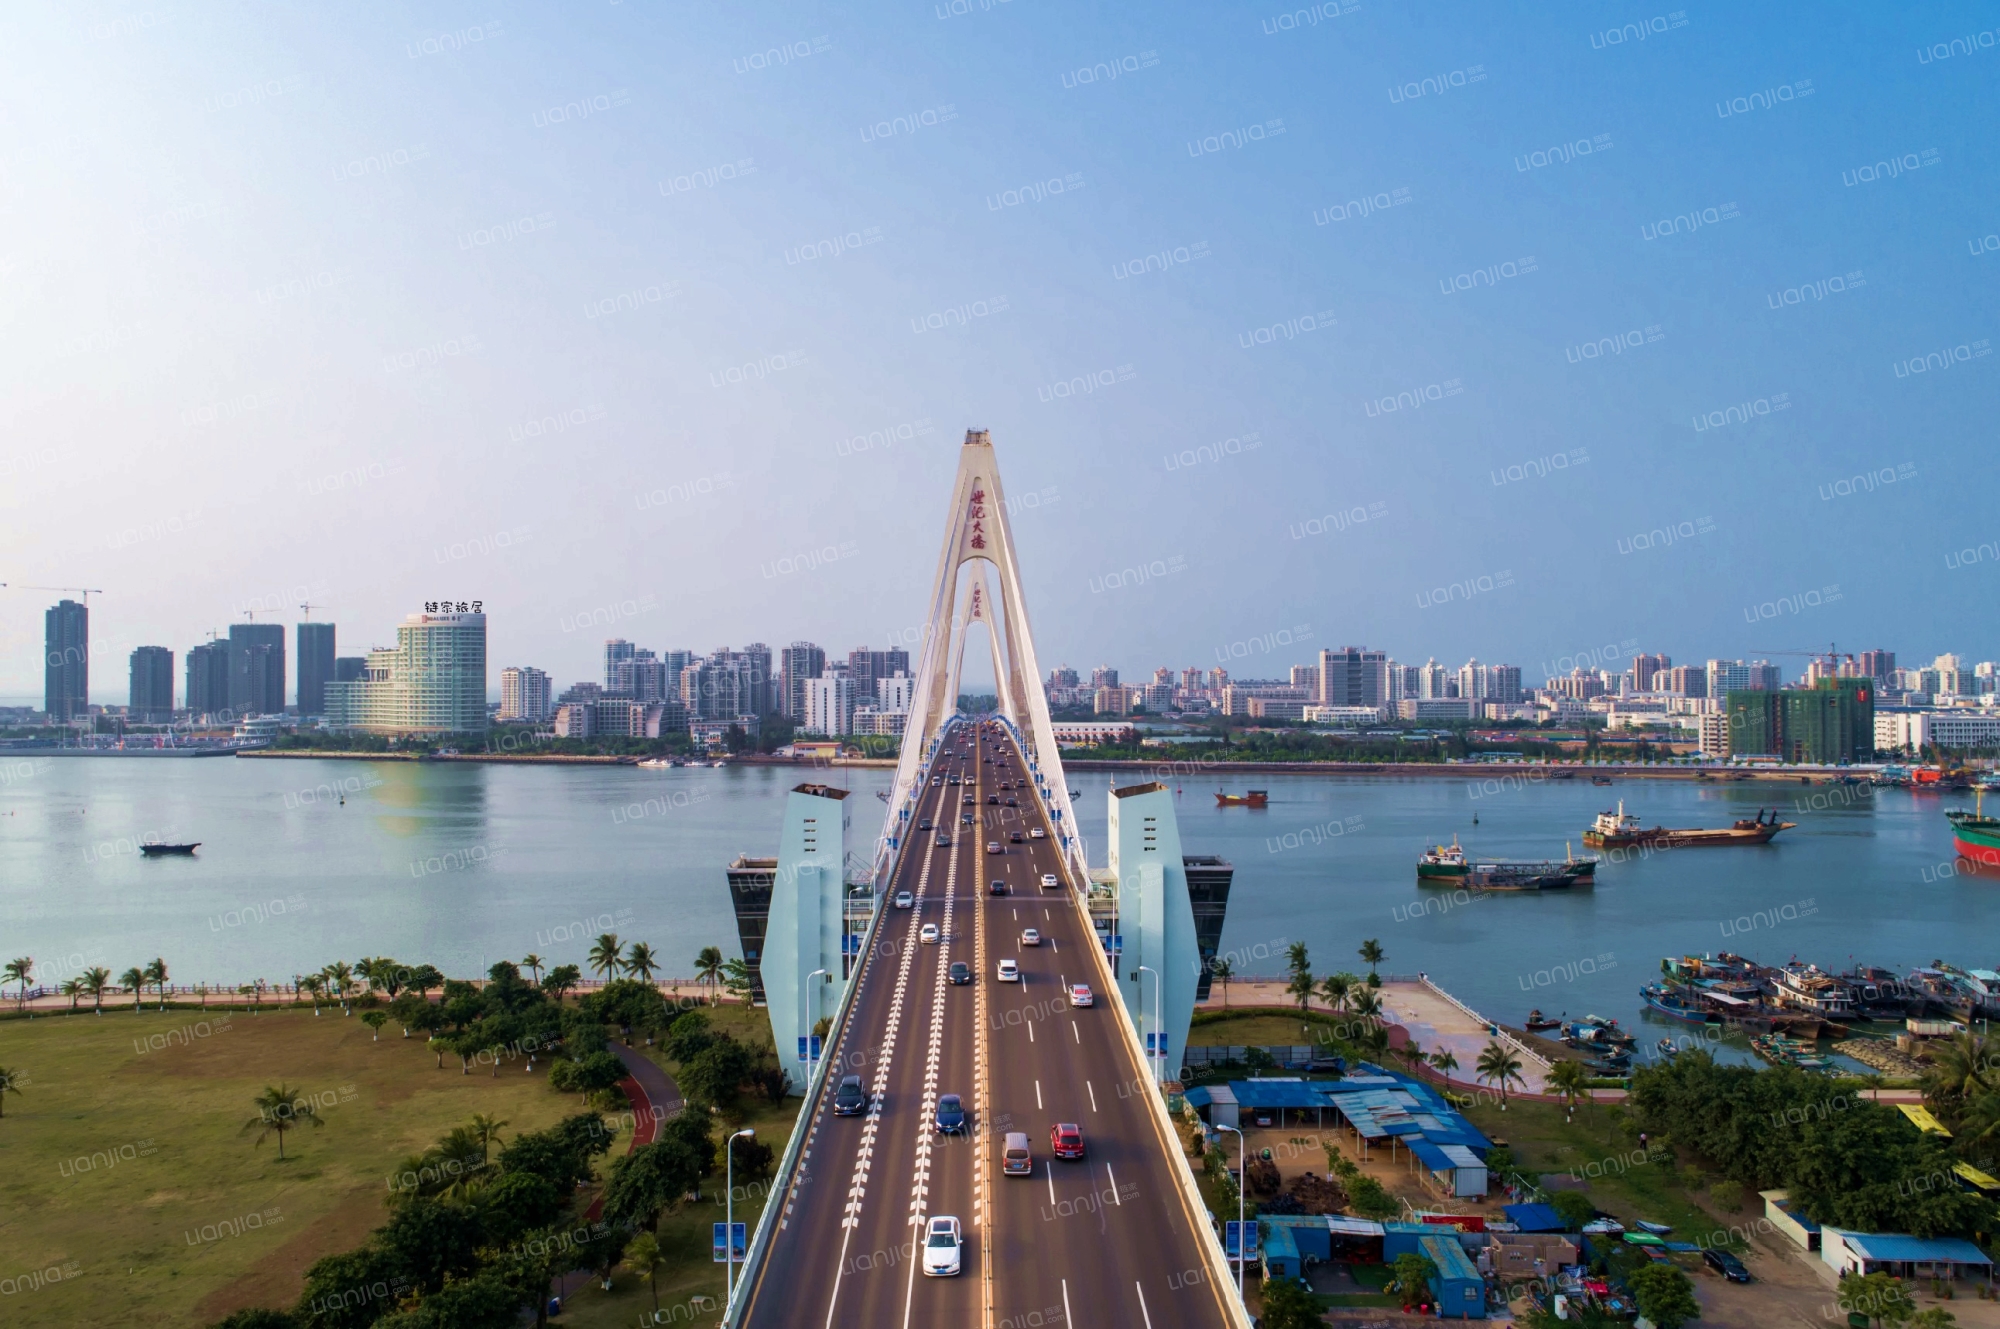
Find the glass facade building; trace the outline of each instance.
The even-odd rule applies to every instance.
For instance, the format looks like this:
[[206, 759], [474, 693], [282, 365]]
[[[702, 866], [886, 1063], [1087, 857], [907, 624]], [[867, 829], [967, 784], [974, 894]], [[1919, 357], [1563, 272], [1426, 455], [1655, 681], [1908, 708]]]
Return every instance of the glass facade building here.
[[330, 727], [387, 735], [483, 733], [487, 727], [486, 690], [486, 622], [484, 613], [418, 613], [407, 616], [398, 628], [396, 647], [370, 651], [360, 680], [328, 684], [326, 718]]

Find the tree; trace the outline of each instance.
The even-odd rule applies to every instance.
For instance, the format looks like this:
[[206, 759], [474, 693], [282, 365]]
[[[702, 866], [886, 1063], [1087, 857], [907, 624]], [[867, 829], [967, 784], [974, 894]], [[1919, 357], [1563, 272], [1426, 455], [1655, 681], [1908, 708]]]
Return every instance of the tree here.
[[470, 1129], [479, 1142], [481, 1166], [487, 1163], [489, 1147], [500, 1140], [500, 1128], [512, 1124], [504, 1120], [497, 1120], [484, 1114], [476, 1114], [471, 1118]]
[[725, 964], [723, 986], [726, 991], [744, 1001], [748, 1001], [755, 987], [755, 980], [747, 962], [740, 958], [732, 958]]
[[21, 1086], [25, 1083], [27, 1078], [24, 1072], [0, 1066], [0, 1117], [4, 1117], [4, 1105], [6, 1093], [18, 1094], [22, 1092]]
[[1358, 955], [1369, 965], [1371, 986], [1379, 986], [1379, 976], [1376, 969], [1386, 957], [1384, 950], [1377, 939], [1366, 939], [1358, 949]]
[[1596, 1207], [1583, 1192], [1571, 1190], [1562, 1190], [1554, 1193], [1550, 1201], [1550, 1206], [1567, 1230], [1579, 1230], [1596, 1216]]
[[364, 1013], [361, 1021], [372, 1030], [372, 1041], [379, 1041], [379, 1030], [388, 1022], [389, 1014], [379, 1010], [371, 1010]]
[[604, 1217], [610, 1223], [655, 1230], [661, 1212], [680, 1202], [683, 1196], [699, 1189], [702, 1173], [701, 1160], [682, 1138], [664, 1134], [660, 1140], [640, 1147], [614, 1164], [604, 1192]]
[[1287, 971], [1294, 975], [1310, 970], [1309, 952], [1305, 942], [1299, 941], [1290, 944], [1287, 949]]
[[1589, 1100], [1589, 1092], [1585, 1084], [1589, 1074], [1582, 1063], [1564, 1058], [1556, 1063], [1545, 1078], [1547, 1086], [1556, 1091], [1566, 1105], [1569, 1116], [1573, 1118], [1574, 1105], [1579, 1098]]
[[535, 953], [531, 953], [523, 957], [520, 963], [529, 968], [534, 979], [535, 984], [539, 987], [541, 980], [541, 971], [545, 963], [544, 959]]
[[1383, 1220], [1393, 1216], [1401, 1210], [1398, 1203], [1375, 1178], [1357, 1170], [1355, 1174], [1345, 1178], [1351, 1207], [1355, 1213], [1365, 1218]]
[[1908, 1292], [1901, 1281], [1884, 1272], [1864, 1275], [1851, 1274], [1841, 1280], [1836, 1293], [1837, 1303], [1842, 1310], [1868, 1317], [1872, 1322], [1890, 1325], [1902, 1325], [1911, 1319], [1916, 1308]]
[[315, 1104], [281, 1082], [279, 1086], [267, 1086], [253, 1101], [259, 1113], [244, 1124], [244, 1131], [258, 1130], [255, 1144], [260, 1145], [266, 1136], [276, 1133], [280, 1161], [284, 1159], [284, 1133], [305, 1123], [317, 1128], [324, 1125]]
[[652, 1296], [655, 1322], [659, 1320], [659, 1311], [656, 1278], [657, 1271], [664, 1258], [654, 1234], [650, 1232], [640, 1233], [627, 1247], [623, 1261], [625, 1267], [645, 1278]]
[[102, 1001], [105, 993], [110, 988], [111, 971], [105, 967], [93, 967], [85, 972], [81, 979], [81, 987], [84, 992], [93, 997], [95, 1014], [101, 1015]]
[[1475, 1071], [1481, 1081], [1497, 1085], [1501, 1093], [1503, 1110], [1505, 1111], [1509, 1082], [1525, 1083], [1521, 1074], [1522, 1064], [1510, 1049], [1496, 1040], [1488, 1043], [1476, 1062]]
[[1316, 989], [1314, 978], [1309, 969], [1296, 969], [1287, 987], [1287, 993], [1296, 999], [1302, 1012], [1308, 1009], [1310, 1000]]
[[156, 986], [159, 998], [159, 1009], [165, 1010], [165, 988], [169, 977], [168, 968], [163, 958], [156, 957], [145, 967], [144, 976], [146, 981]]
[[144, 987], [148, 981], [144, 970], [138, 967], [130, 967], [119, 977], [119, 985], [128, 989], [134, 996], [134, 1011], [139, 1009]]
[[608, 981], [620, 967], [623, 959], [623, 946], [616, 934], [606, 932], [597, 938], [588, 954], [588, 960], [592, 969], [602, 975]]
[[316, 973], [300, 977], [297, 985], [299, 989], [307, 994], [312, 1002], [315, 1016], [319, 1015], [319, 999], [325, 988], [326, 981], [323, 975]]
[[77, 977], [62, 981], [58, 989], [61, 995], [69, 996], [72, 1001], [72, 1012], [76, 1011], [80, 997], [85, 991], [84, 979]]
[[1305, 1283], [1297, 1279], [1280, 1277], [1267, 1280], [1262, 1293], [1262, 1314], [1258, 1322], [1265, 1329], [1319, 1329], [1324, 1323], [1317, 1301]]
[[575, 990], [580, 980], [580, 971], [577, 965], [570, 964], [553, 967], [549, 972], [548, 977], [541, 985], [544, 991], [559, 1005], [565, 993]]
[[1453, 1052], [1448, 1048], [1443, 1048], [1431, 1055], [1429, 1059], [1432, 1066], [1449, 1082], [1451, 1072], [1459, 1068], [1459, 1064]]
[[1228, 1005], [1228, 984], [1233, 975], [1233, 963], [1226, 959], [1217, 959], [1211, 963], [1211, 973], [1212, 979], [1221, 983], [1223, 988], [1223, 997], [1225, 1009]]
[[690, 1100], [714, 1107], [732, 1107], [737, 1100], [742, 1085], [755, 1068], [755, 1059], [749, 1048], [724, 1035], [717, 1035], [713, 1042], [681, 1067], [679, 1084]]
[[21, 988], [20, 1003], [23, 1008], [27, 997], [27, 990], [34, 971], [34, 960], [30, 957], [18, 957], [8, 962], [4, 969], [5, 980], [19, 983]]
[[1398, 1256], [1391, 1265], [1392, 1279], [1384, 1288], [1393, 1295], [1400, 1295], [1406, 1304], [1428, 1299], [1430, 1292], [1430, 1280], [1438, 1275], [1437, 1265], [1425, 1255], [1407, 1252]]
[[1635, 1295], [1640, 1313], [1659, 1329], [1679, 1329], [1680, 1325], [1699, 1316], [1700, 1310], [1687, 1275], [1680, 1268], [1668, 1263], [1650, 1262], [1632, 1273], [1627, 1280]]
[[634, 942], [624, 962], [624, 967], [627, 974], [635, 977], [651, 986], [653, 975], [660, 967], [657, 957], [652, 947], [644, 942]]
[[1911, 1329], [1950, 1329], [1958, 1323], [1954, 1314], [1942, 1307], [1934, 1306], [1917, 1312], [1910, 1322]]
[[1344, 972], [1335, 972], [1320, 981], [1320, 994], [1330, 1009], [1337, 1012], [1344, 1009], [1353, 983], [1353, 976]]
[[346, 961], [335, 961], [322, 970], [342, 1005], [344, 1015], [351, 1013], [348, 1003], [348, 995], [353, 985], [353, 968]]
[[716, 988], [720, 981], [724, 963], [724, 958], [720, 949], [714, 946], [706, 946], [699, 951], [696, 958], [696, 975], [708, 987], [710, 1005], [716, 1004]]
[[250, 1308], [235, 1312], [215, 1324], [212, 1329], [299, 1329], [300, 1321], [292, 1312], [267, 1308]]

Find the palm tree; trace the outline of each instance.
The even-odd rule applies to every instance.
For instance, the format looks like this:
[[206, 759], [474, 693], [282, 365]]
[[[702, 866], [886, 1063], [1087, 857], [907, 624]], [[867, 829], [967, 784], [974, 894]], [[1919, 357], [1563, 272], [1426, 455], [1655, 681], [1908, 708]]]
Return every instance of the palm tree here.
[[260, 1145], [265, 1137], [273, 1133], [277, 1134], [279, 1158], [284, 1159], [283, 1137], [285, 1131], [296, 1128], [302, 1122], [318, 1127], [323, 1125], [323, 1120], [317, 1116], [316, 1106], [297, 1091], [282, 1084], [278, 1086], [267, 1086], [253, 1101], [259, 1113], [245, 1124], [243, 1130], [259, 1129], [255, 1144]]
[[316, 973], [303, 976], [298, 980], [297, 987], [307, 994], [312, 1001], [315, 1017], [319, 1015], [319, 999], [326, 986], [326, 980], [324, 975]]
[[1337, 972], [1321, 980], [1320, 992], [1330, 1009], [1337, 1012], [1344, 1008], [1353, 983], [1353, 976], [1343, 972]]
[[521, 960], [521, 964], [530, 968], [535, 984], [539, 987], [541, 980], [541, 971], [546, 961], [536, 953], [530, 953]]
[[733, 958], [725, 964], [723, 974], [723, 986], [725, 990], [747, 1002], [755, 989], [755, 979], [746, 960]]
[[714, 946], [708, 946], [701, 949], [696, 958], [696, 974], [709, 988], [711, 1005], [715, 1004], [715, 990], [721, 979], [724, 962], [724, 958], [720, 949]]
[[476, 1114], [471, 1119], [470, 1130], [479, 1142], [482, 1167], [486, 1162], [488, 1155], [488, 1146], [500, 1140], [499, 1129], [511, 1122]]
[[1547, 1085], [1559, 1094], [1566, 1106], [1566, 1119], [1573, 1119], [1574, 1106], [1577, 1099], [1590, 1097], [1585, 1082], [1588, 1077], [1586, 1069], [1580, 1062], [1565, 1059], [1556, 1063], [1545, 1078]]
[[168, 968], [163, 958], [156, 957], [145, 967], [145, 979], [157, 987], [159, 998], [159, 1009], [164, 1010], [164, 990], [169, 978]]
[[25, 1073], [0, 1066], [0, 1117], [4, 1117], [4, 1096], [9, 1093], [22, 1093], [21, 1087], [27, 1080]]
[[1479, 1080], [1498, 1085], [1502, 1098], [1502, 1111], [1506, 1110], [1509, 1081], [1526, 1085], [1521, 1075], [1522, 1064], [1512, 1051], [1497, 1041], [1491, 1041], [1481, 1053], [1475, 1068]]
[[1931, 1045], [1926, 1051], [1932, 1065], [1926, 1076], [1926, 1087], [1934, 1097], [1968, 1100], [1996, 1086], [1989, 1077], [1992, 1067], [1985, 1038], [1968, 1032], [1955, 1034], [1943, 1043]]
[[72, 1001], [72, 1012], [76, 1011], [79, 999], [85, 990], [84, 982], [81, 976], [62, 981], [59, 987], [59, 994], [69, 996]]
[[606, 933], [599, 936], [589, 952], [588, 957], [591, 968], [604, 976], [607, 981], [622, 966], [623, 946], [616, 934]]
[[351, 1013], [348, 1004], [348, 994], [353, 985], [353, 968], [344, 961], [337, 961], [325, 967], [322, 971], [330, 981], [342, 1005], [344, 1015]]
[[1377, 968], [1386, 957], [1383, 949], [1378, 940], [1366, 939], [1359, 948], [1358, 954], [1369, 966], [1371, 980], [1379, 985]]
[[21, 987], [20, 1006], [25, 1007], [27, 989], [34, 970], [34, 962], [32, 957], [19, 957], [8, 962], [4, 969], [4, 980], [18, 982]]
[[1381, 997], [1374, 991], [1364, 987], [1352, 991], [1349, 998], [1349, 1004], [1352, 1012], [1366, 1020], [1379, 1021], [1383, 1011]]
[[656, 1278], [657, 1271], [664, 1258], [654, 1233], [641, 1231], [625, 1248], [623, 1262], [626, 1268], [645, 1277], [652, 1292], [655, 1323], [659, 1318]]
[[148, 981], [145, 971], [138, 967], [129, 967], [119, 978], [119, 985], [127, 988], [133, 993], [135, 1001], [134, 1008], [136, 1012], [139, 1008], [144, 986]]
[[95, 1013], [101, 1015], [103, 995], [111, 988], [111, 971], [105, 967], [95, 967], [86, 971], [81, 980], [82, 990], [93, 997]]
[[1228, 1007], [1228, 984], [1233, 975], [1233, 963], [1227, 959], [1216, 959], [1211, 964], [1211, 975], [1213, 980], [1220, 981], [1223, 987], [1224, 1006]]
[[1315, 991], [1315, 982], [1311, 970], [1302, 968], [1293, 970], [1293, 975], [1287, 987], [1287, 992], [1297, 1000], [1301, 1010], [1306, 1010]]
[[1453, 1052], [1448, 1048], [1444, 1048], [1431, 1054], [1429, 1058], [1430, 1063], [1444, 1078], [1448, 1085], [1450, 1078], [1450, 1073], [1458, 1068], [1459, 1064]]
[[650, 945], [644, 942], [634, 942], [623, 964], [626, 972], [650, 984], [654, 973], [660, 966], [656, 955]]
[[1288, 971], [1295, 974], [1309, 969], [1310, 964], [1307, 946], [1303, 941], [1290, 943], [1287, 950], [1287, 961]]

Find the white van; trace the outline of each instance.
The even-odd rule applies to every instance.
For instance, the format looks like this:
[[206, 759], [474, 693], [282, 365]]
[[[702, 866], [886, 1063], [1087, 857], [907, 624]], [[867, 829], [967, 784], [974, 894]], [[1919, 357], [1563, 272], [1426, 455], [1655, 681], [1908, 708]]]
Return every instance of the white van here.
[[1032, 1176], [1033, 1163], [1028, 1135], [1021, 1132], [1010, 1132], [1005, 1135], [1003, 1154], [1003, 1175]]

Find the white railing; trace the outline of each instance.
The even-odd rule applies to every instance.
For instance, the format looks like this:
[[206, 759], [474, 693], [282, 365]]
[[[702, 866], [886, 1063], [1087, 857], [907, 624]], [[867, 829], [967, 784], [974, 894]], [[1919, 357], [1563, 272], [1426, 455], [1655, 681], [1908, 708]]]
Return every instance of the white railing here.
[[1529, 1047], [1518, 1038], [1471, 1008], [1428, 978], [1427, 974], [1420, 974], [1416, 977], [1427, 989], [1490, 1031], [1497, 1040], [1503, 1042], [1540, 1065], [1545, 1074], [1553, 1069], [1551, 1061], [1544, 1055]]

